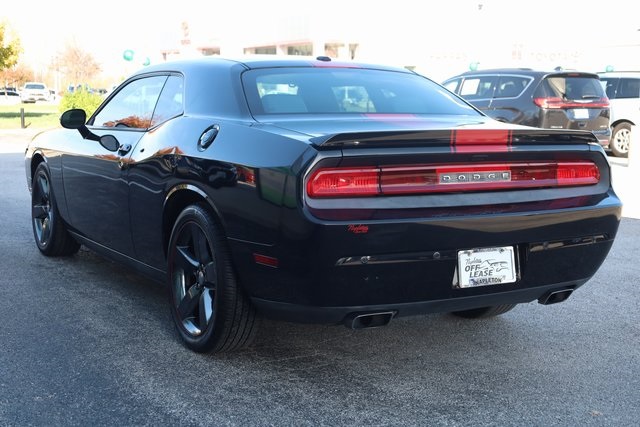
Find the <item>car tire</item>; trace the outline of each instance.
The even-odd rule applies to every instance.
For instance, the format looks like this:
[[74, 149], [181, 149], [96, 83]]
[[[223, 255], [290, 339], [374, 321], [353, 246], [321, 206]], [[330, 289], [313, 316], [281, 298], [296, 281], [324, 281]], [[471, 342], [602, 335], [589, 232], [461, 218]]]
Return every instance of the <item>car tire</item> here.
[[41, 253], [47, 256], [69, 256], [74, 254], [79, 250], [80, 245], [69, 233], [65, 224], [59, 214], [58, 208], [51, 184], [50, 174], [48, 169], [46, 163], [42, 162], [37, 167], [33, 176], [31, 196], [32, 216], [32, 225], [34, 236], [37, 246]]
[[631, 138], [631, 125], [628, 123], [620, 123], [613, 128], [610, 144], [610, 148], [613, 154], [617, 157], [621, 157], [625, 158], [628, 157], [629, 146]]
[[451, 313], [459, 317], [468, 318], [470, 319], [485, 318], [491, 317], [503, 314], [513, 309], [517, 304], [505, 304], [503, 305], [499, 305], [468, 310], [458, 311]]
[[237, 283], [226, 242], [219, 226], [208, 209], [204, 205], [196, 204], [187, 207], [180, 213], [172, 229], [168, 250], [168, 268], [169, 294], [172, 317], [178, 332], [186, 346], [196, 352], [224, 352], [238, 350], [249, 346], [255, 337], [258, 326], [259, 319], [249, 300], [242, 292]]

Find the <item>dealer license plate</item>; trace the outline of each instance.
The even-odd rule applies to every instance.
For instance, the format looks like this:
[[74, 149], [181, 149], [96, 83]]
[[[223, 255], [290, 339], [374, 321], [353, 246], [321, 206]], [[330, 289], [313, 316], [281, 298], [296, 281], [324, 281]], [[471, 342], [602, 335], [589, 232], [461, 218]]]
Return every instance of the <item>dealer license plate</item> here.
[[516, 273], [513, 247], [495, 247], [493, 248], [480, 248], [461, 251], [458, 252], [458, 284], [460, 288], [465, 288], [512, 283], [516, 281]]

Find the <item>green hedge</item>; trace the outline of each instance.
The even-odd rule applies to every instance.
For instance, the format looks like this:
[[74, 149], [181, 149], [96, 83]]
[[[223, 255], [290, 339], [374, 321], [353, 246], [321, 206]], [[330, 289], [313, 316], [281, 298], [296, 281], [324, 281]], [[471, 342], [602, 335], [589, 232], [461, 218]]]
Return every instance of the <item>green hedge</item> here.
[[59, 108], [61, 113], [70, 109], [77, 108], [83, 109], [86, 113], [87, 117], [91, 116], [102, 102], [103, 98], [102, 96], [82, 90], [71, 93], [66, 93], [60, 101]]

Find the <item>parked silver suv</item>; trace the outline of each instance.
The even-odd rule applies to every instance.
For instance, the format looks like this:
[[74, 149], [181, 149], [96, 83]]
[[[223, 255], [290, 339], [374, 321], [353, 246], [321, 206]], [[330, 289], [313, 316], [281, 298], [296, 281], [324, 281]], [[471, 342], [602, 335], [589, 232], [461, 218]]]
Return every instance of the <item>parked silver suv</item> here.
[[621, 157], [627, 157], [629, 149], [631, 130], [632, 125], [640, 126], [640, 71], [636, 72], [613, 72], [599, 73], [599, 76], [610, 102], [610, 108], [611, 116], [610, 125], [612, 129], [612, 134], [610, 144], [610, 148], [614, 155]]

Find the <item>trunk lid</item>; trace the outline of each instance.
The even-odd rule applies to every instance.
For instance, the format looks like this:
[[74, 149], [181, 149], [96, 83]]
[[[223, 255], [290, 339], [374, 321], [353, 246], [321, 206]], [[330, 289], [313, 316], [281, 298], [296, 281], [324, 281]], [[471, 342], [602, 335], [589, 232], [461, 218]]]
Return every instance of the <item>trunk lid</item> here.
[[443, 146], [450, 147], [453, 152], [467, 151], [510, 151], [511, 147], [521, 144], [573, 144], [597, 143], [597, 139], [591, 132], [561, 129], [542, 129], [503, 123], [487, 117], [480, 117], [470, 123], [468, 116], [444, 116], [430, 117], [414, 115], [392, 114], [372, 114], [349, 118], [335, 116], [312, 119], [288, 116], [269, 121], [265, 125], [273, 127], [275, 132], [284, 133], [292, 132], [306, 136], [311, 144], [320, 150], [340, 148], [362, 148]]

